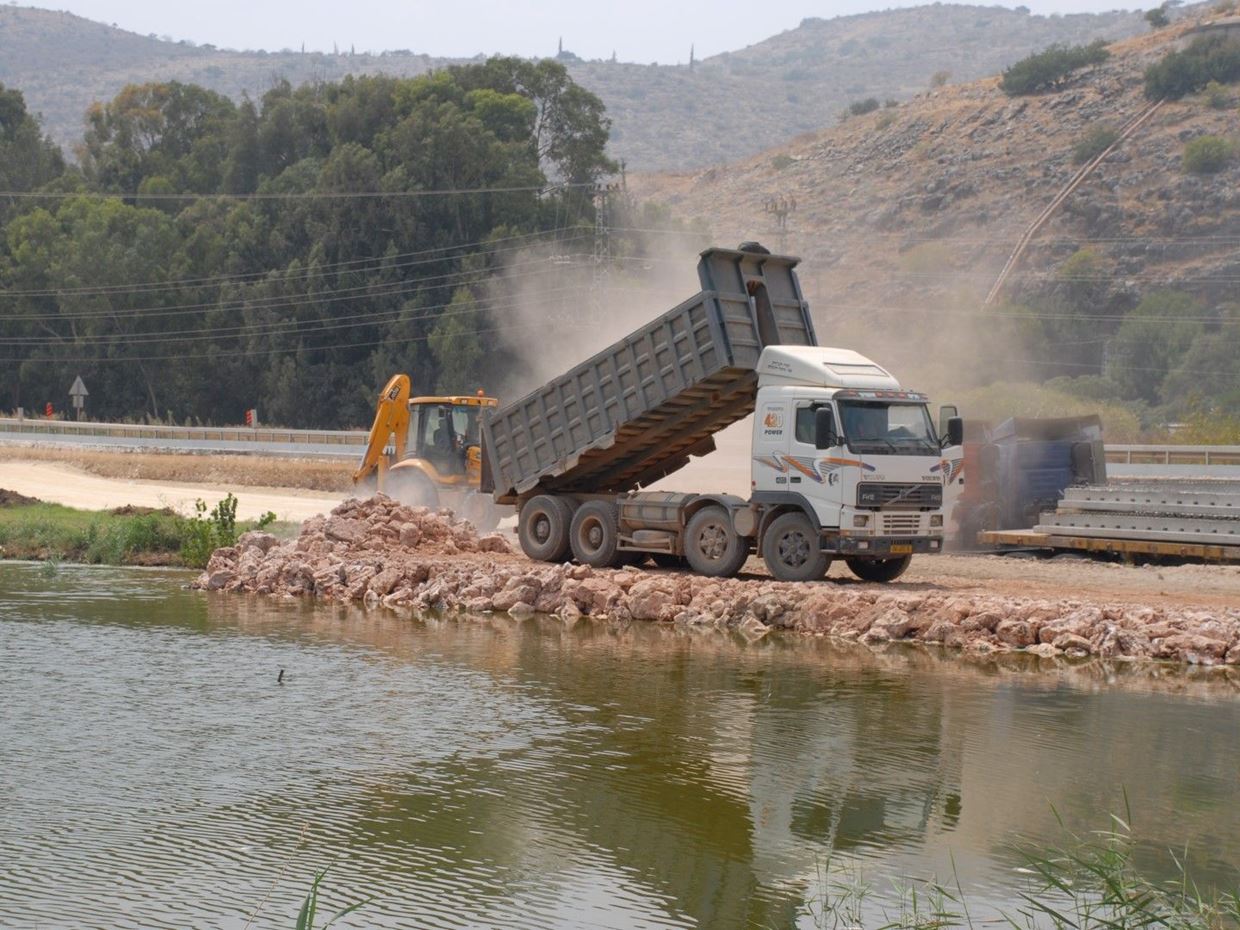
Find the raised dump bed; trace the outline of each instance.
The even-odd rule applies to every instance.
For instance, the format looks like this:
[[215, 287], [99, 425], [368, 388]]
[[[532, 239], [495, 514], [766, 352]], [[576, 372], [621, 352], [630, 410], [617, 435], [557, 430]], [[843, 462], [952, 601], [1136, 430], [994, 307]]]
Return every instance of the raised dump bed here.
[[698, 269], [701, 292], [525, 397], [494, 411], [482, 428], [482, 490], [494, 492], [497, 501], [510, 504], [537, 492], [617, 493], [640, 488], [682, 467], [690, 457], [714, 450], [714, 433], [753, 412], [757, 378], [754, 370], [763, 348], [769, 345], [816, 346], [813, 325], [794, 270], [798, 259], [761, 252], [713, 248], [701, 253]]

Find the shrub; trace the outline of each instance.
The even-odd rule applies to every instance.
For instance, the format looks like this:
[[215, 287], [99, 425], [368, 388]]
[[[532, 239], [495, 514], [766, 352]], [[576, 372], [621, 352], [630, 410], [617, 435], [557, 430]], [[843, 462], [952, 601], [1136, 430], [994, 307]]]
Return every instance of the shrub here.
[[1215, 80], [1211, 80], [1205, 87], [1203, 91], [1206, 103], [1213, 109], [1227, 109], [1232, 101], [1232, 96], [1226, 87]]
[[1200, 136], [1186, 144], [1183, 156], [1183, 166], [1185, 171], [1191, 174], [1201, 175], [1214, 174], [1224, 169], [1234, 156], [1235, 148], [1231, 142], [1219, 136]]
[[1073, 149], [1073, 162], [1078, 165], [1085, 164], [1098, 156], [1118, 140], [1120, 134], [1114, 128], [1107, 126], [1095, 126], [1089, 130], [1083, 138], [1076, 143]]
[[1144, 17], [1153, 29], [1160, 29], [1170, 24], [1170, 22], [1165, 5], [1150, 10], [1146, 12]]
[[951, 72], [946, 70], [941, 70], [936, 72], [931, 76], [930, 83], [931, 88], [940, 88], [947, 84], [951, 76]]
[[[238, 536], [236, 517], [237, 498], [230, 492], [208, 512], [206, 504], [200, 499], [195, 502], [195, 516], [182, 522], [181, 557], [188, 567], [204, 568], [215, 549], [230, 546], [236, 543]], [[263, 528], [275, 521], [276, 515], [268, 511], [254, 524], [256, 528]]]
[[1104, 40], [1098, 40], [1088, 45], [1076, 46], [1056, 45], [1019, 61], [1004, 71], [1001, 83], [1002, 89], [1010, 95], [1023, 95], [1054, 87], [1070, 74], [1084, 67], [1101, 63], [1111, 57]]
[[785, 153], [779, 153], [772, 158], [772, 165], [775, 170], [781, 171], [794, 164], [794, 159]]
[[855, 101], [849, 105], [848, 110], [849, 114], [853, 116], [860, 116], [878, 110], [881, 106], [880, 102], [877, 98], [871, 97], [859, 101]]
[[1223, 36], [1205, 36], [1195, 40], [1184, 50], [1171, 52], [1160, 61], [1150, 66], [1145, 72], [1145, 95], [1150, 99], [1178, 99], [1204, 88], [1212, 81], [1227, 83], [1240, 79], [1240, 40]]
[[885, 130], [895, 123], [897, 118], [896, 114], [891, 112], [886, 112], [881, 114], [876, 122], [876, 129], [881, 130]]

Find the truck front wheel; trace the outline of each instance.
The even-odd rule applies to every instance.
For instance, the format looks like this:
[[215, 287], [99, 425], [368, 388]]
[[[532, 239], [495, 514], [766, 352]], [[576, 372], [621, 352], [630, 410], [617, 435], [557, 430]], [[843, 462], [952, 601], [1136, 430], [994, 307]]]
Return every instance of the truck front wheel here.
[[817, 581], [825, 576], [830, 564], [830, 557], [821, 548], [819, 531], [804, 514], [799, 512], [790, 512], [777, 517], [770, 525], [763, 536], [762, 545], [763, 557], [768, 569], [775, 578], [782, 581]]
[[565, 500], [549, 495], [538, 495], [525, 503], [520, 510], [518, 535], [522, 550], [532, 559], [549, 562], [561, 562], [566, 560], [570, 547], [569, 536], [572, 513], [571, 507]]
[[714, 577], [732, 577], [741, 569], [749, 554], [747, 541], [736, 533], [730, 517], [724, 508], [716, 506], [707, 506], [691, 517], [687, 525], [684, 546], [686, 560], [692, 569], [699, 574]]
[[851, 557], [846, 559], [847, 566], [855, 576], [864, 581], [883, 583], [893, 581], [905, 572], [911, 561], [910, 555], [884, 559]]
[[598, 568], [614, 566], [620, 562], [618, 550], [619, 538], [618, 515], [616, 504], [605, 501], [587, 501], [578, 509], [571, 522], [569, 537], [572, 553], [578, 562]]

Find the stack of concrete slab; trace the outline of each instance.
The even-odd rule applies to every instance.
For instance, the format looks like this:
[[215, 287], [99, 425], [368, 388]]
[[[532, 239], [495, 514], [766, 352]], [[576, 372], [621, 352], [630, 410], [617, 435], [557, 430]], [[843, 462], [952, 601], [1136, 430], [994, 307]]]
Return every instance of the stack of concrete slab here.
[[1055, 511], [1041, 514], [1039, 523], [1030, 530], [985, 533], [986, 541], [996, 544], [1177, 557], [1216, 561], [1240, 561], [1240, 482], [1203, 480], [1199, 481], [1148, 481], [1067, 488]]

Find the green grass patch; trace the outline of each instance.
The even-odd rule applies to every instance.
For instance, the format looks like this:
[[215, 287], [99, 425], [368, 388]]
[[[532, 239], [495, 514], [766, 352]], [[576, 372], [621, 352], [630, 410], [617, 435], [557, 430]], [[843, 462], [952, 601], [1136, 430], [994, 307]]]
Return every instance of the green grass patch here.
[[181, 517], [163, 511], [118, 513], [78, 510], [57, 504], [35, 503], [0, 508], [0, 555], [6, 558], [70, 561], [91, 564], [112, 564], [181, 565], [180, 553], [183, 535]]
[[128, 507], [112, 511], [88, 511], [42, 502], [0, 506], [0, 558], [115, 565], [149, 565], [203, 567], [216, 547], [233, 545], [240, 534], [254, 528], [267, 528], [285, 537], [296, 531], [296, 524], [273, 524], [274, 514], [266, 514], [258, 521], [236, 522], [236, 499], [230, 495], [210, 511], [201, 502], [196, 516], [188, 519], [167, 510], [150, 511]]

